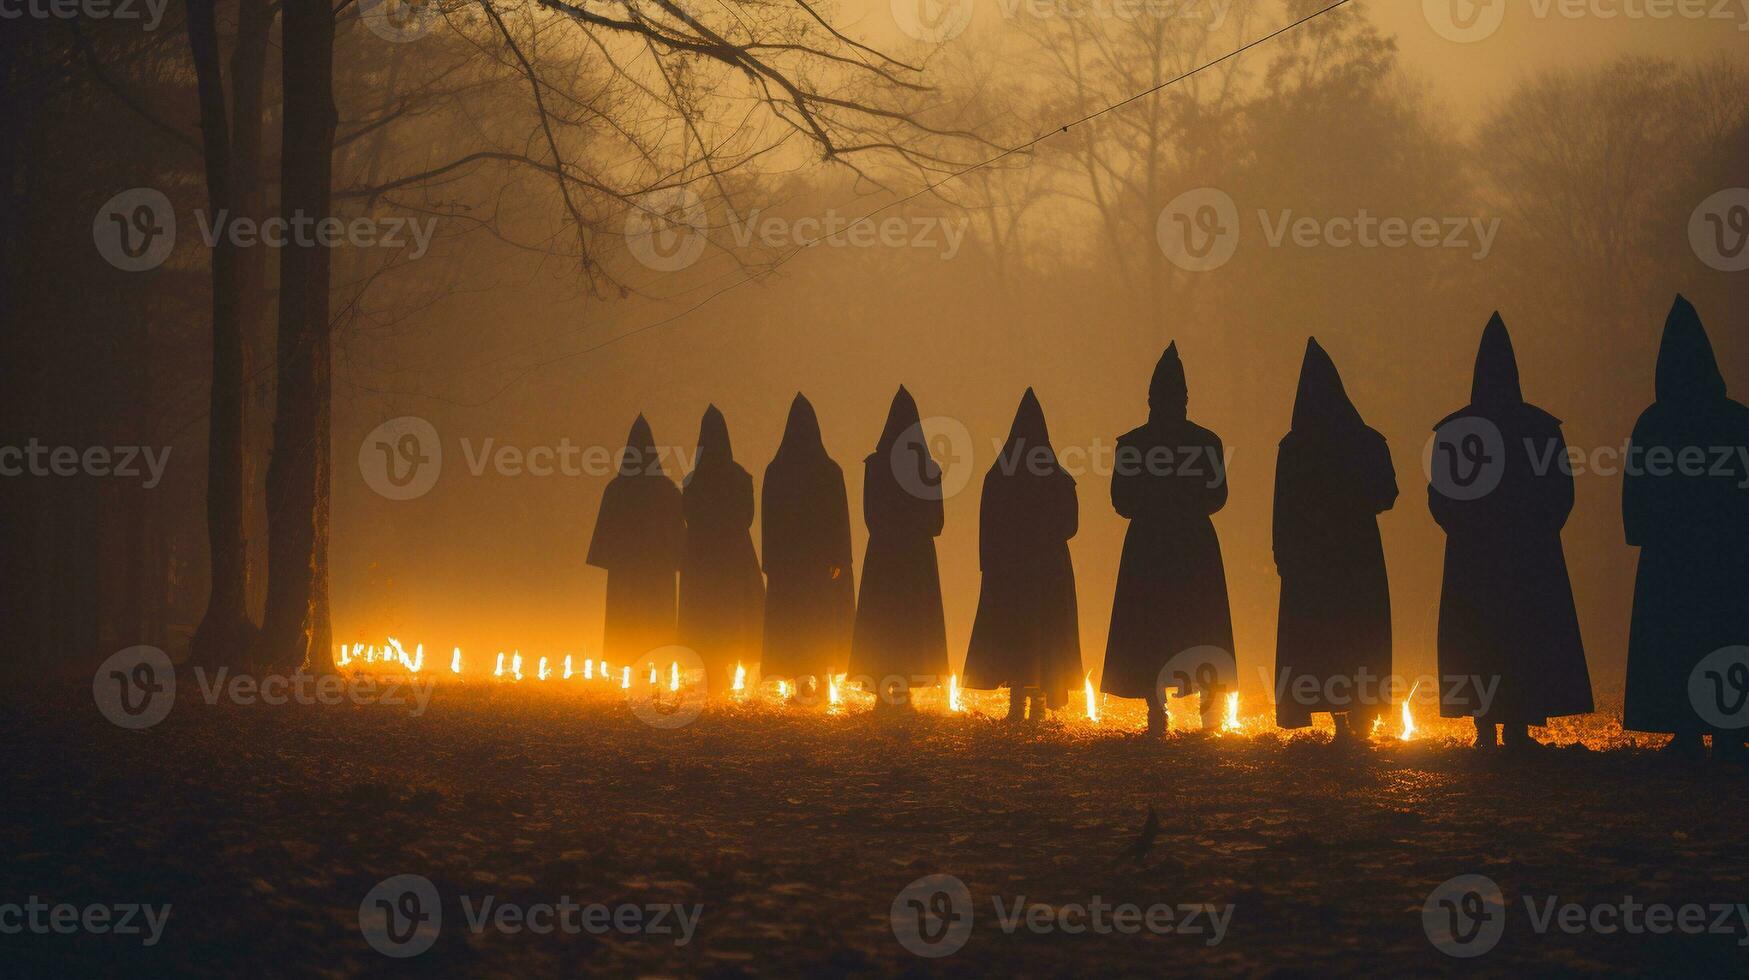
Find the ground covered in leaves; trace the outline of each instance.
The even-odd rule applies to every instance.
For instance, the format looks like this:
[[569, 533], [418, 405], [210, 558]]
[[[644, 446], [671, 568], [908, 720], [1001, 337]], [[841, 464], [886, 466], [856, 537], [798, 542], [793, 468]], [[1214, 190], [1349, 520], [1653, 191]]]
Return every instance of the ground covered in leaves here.
[[[171, 903], [161, 942], [91, 934], [0, 935], [5, 976], [242, 975], [1072, 975], [1613, 972], [1741, 974], [1745, 923], [1724, 935], [1537, 933], [1523, 900], [1599, 905], [1749, 902], [1749, 776], [1722, 763], [1674, 763], [1643, 747], [1595, 751], [1578, 742], [1525, 759], [1483, 758], [1441, 736], [1347, 751], [1315, 736], [1178, 734], [1164, 743], [1075, 720], [1017, 729], [985, 716], [927, 711], [902, 724], [870, 714], [724, 702], [672, 731], [647, 726], [610, 692], [562, 693], [505, 685], [440, 686], [423, 714], [385, 705], [206, 704], [185, 680], [169, 718], [145, 732], [120, 729], [102, 718], [85, 689], [16, 692], [0, 714], [9, 750], [0, 903]], [[489, 895], [498, 903], [698, 904], [695, 936], [471, 930], [463, 909]], [[993, 903], [1092, 904], [1234, 906], [1222, 942], [1200, 935], [1005, 931]], [[1500, 884], [1509, 908], [1499, 945], [1475, 960], [1453, 959], [1431, 945], [1422, 912], [1433, 888], [1461, 874], [1484, 874]], [[423, 874], [442, 895], [442, 928], [432, 949], [408, 960], [382, 956], [361, 937], [359, 904], [381, 879]], [[915, 956], [896, 939], [890, 912], [901, 889], [927, 874], [955, 875], [973, 898], [972, 932], [960, 951], [934, 960]], [[1153, 806], [1161, 817], [1159, 838], [1139, 861], [1121, 857]]]

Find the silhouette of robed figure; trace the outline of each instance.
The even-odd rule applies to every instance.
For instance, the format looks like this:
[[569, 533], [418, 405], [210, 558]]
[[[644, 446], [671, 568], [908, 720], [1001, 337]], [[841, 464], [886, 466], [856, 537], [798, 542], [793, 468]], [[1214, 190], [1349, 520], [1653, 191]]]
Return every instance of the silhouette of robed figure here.
[[[1530, 745], [1525, 726], [1546, 724], [1547, 717], [1590, 712], [1594, 703], [1560, 534], [1575, 496], [1559, 419], [1523, 400], [1514, 352], [1505, 326], [1497, 312], [1484, 330], [1475, 365], [1471, 404], [1441, 421], [1435, 430], [1466, 433], [1458, 442], [1501, 456], [1498, 463], [1479, 455], [1453, 464], [1467, 478], [1499, 481], [1494, 485], [1471, 483], [1479, 496], [1429, 484], [1429, 506], [1447, 536], [1437, 641], [1442, 717], [1475, 717], [1479, 746], [1494, 745], [1494, 723], [1503, 724], [1508, 745]], [[1497, 683], [1491, 699], [1484, 687]]]
[[[1036, 691], [1049, 706], [1062, 707], [1082, 682], [1076, 590], [1068, 543], [1078, 530], [1078, 506], [1075, 481], [1060, 466], [1050, 443], [1042, 409], [1030, 387], [1024, 394], [999, 458], [987, 473], [981, 496], [979, 547], [982, 586], [965, 666], [965, 686], [976, 689], [1010, 688], [1010, 721], [1024, 717], [1027, 691]], [[1039, 718], [1046, 704], [1034, 704], [1033, 719]]]
[[944, 616], [934, 538], [941, 533], [944, 521], [940, 470], [926, 446], [915, 401], [903, 387], [899, 387], [875, 451], [864, 459], [864, 517], [869, 533], [853, 635], [851, 674], [869, 678], [877, 687], [877, 706], [909, 706], [909, 688], [944, 683], [948, 670]]
[[847, 491], [841, 469], [827, 454], [813, 407], [799, 392], [793, 401], [780, 445], [764, 476], [762, 488], [762, 556], [767, 583], [761, 674], [789, 679], [845, 671], [856, 610]]
[[1211, 648], [1195, 655], [1201, 664], [1205, 653], [1225, 661], [1218, 671], [1224, 678], [1236, 678], [1232, 624], [1220, 545], [1211, 518], [1227, 501], [1224, 447], [1216, 434], [1186, 419], [1188, 392], [1183, 368], [1174, 342], [1157, 364], [1150, 386], [1148, 423], [1119, 437], [1111, 493], [1116, 512], [1131, 521], [1122, 549], [1101, 686], [1107, 694], [1149, 700], [1149, 732], [1159, 734], [1167, 727], [1160, 672], [1177, 655], [1198, 647]]
[[683, 497], [686, 531], [680, 576], [679, 632], [683, 643], [698, 653], [706, 668], [711, 690], [726, 690], [738, 663], [748, 665], [758, 662], [764, 587], [750, 532], [754, 511], [752, 481], [748, 472], [733, 460], [728, 430], [722, 413], [712, 404], [703, 415], [694, 470], [686, 477]]
[[[1623, 514], [1627, 543], [1640, 548], [1629, 646], [1624, 727], [1634, 730], [1677, 734], [1679, 750], [1697, 751], [1702, 733], [1719, 734], [1697, 712], [1689, 691], [1690, 676], [1706, 656], [1724, 647], [1749, 644], [1749, 478], [1744, 462], [1749, 442], [1749, 408], [1729, 398], [1705, 330], [1694, 308], [1678, 295], [1666, 323], [1656, 365], [1655, 402], [1642, 413], [1634, 429], [1623, 491]], [[1700, 466], [1677, 466], [1685, 453], [1701, 453]], [[1722, 675], [1718, 683], [1728, 699], [1737, 690]], [[1745, 734], [1738, 729], [1728, 741], [1740, 749]]]
[[605, 489], [586, 560], [589, 565], [607, 570], [603, 656], [614, 664], [631, 664], [653, 649], [673, 643], [676, 625], [676, 580], [685, 534], [681, 494], [665, 473], [648, 423], [640, 414], [632, 426], [620, 458], [618, 473]]
[[[1389, 451], [1382, 435], [1366, 425], [1346, 394], [1335, 365], [1314, 339], [1308, 339], [1289, 432], [1279, 444], [1274, 497], [1273, 551], [1281, 581], [1276, 665], [1277, 724], [1285, 729], [1309, 726], [1313, 712], [1331, 712], [1340, 736], [1358, 735], [1348, 712], [1380, 713], [1390, 705], [1380, 699], [1392, 665], [1392, 627], [1388, 581], [1376, 515], [1391, 508], [1399, 492]], [[1298, 679], [1315, 678], [1316, 687]]]

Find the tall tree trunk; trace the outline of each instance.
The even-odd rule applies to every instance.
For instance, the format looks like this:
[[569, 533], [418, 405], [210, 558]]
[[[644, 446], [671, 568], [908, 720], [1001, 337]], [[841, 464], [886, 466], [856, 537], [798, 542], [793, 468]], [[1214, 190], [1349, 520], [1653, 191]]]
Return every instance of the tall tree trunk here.
[[[330, 251], [307, 236], [281, 249], [277, 356], [278, 376], [273, 449], [267, 476], [269, 536], [269, 584], [262, 650], [268, 667], [326, 672], [334, 669], [327, 631], [327, 502], [329, 487], [330, 326], [329, 321]], [[337, 121], [332, 94], [332, 52], [335, 22], [330, 0], [286, 0], [283, 9], [283, 62], [282, 217], [312, 227], [330, 217], [332, 153]]]
[[247, 552], [243, 523], [245, 496], [243, 481], [243, 392], [245, 368], [238, 308], [237, 248], [227, 230], [236, 217], [233, 189], [233, 158], [215, 18], [215, 0], [187, 0], [187, 32], [196, 71], [209, 212], [219, 233], [211, 249], [212, 351], [209, 420], [209, 452], [206, 502], [211, 578], [208, 606], [191, 644], [191, 657], [202, 664], [236, 663], [247, 649], [254, 629], [247, 612]]
[[[266, 576], [261, 571], [265, 558], [260, 513], [261, 474], [266, 454], [266, 439], [259, 434], [261, 421], [272, 418], [270, 408], [261, 394], [273, 360], [270, 339], [263, 335], [268, 318], [267, 270], [268, 248], [241, 249], [236, 257], [237, 325], [243, 360], [243, 383], [239, 393], [243, 414], [239, 466], [244, 505], [242, 519], [245, 580], [243, 588], [246, 616], [261, 607]], [[238, 36], [231, 56], [233, 199], [238, 216], [258, 222], [268, 217], [263, 168], [264, 104], [265, 74], [272, 27], [277, 15], [266, 0], [238, 0]]]

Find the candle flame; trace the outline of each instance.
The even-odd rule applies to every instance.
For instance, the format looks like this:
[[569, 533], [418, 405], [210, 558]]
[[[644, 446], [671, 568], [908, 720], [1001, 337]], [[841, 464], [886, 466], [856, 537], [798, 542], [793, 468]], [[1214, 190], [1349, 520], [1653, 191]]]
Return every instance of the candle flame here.
[[669, 688], [670, 692], [674, 692], [678, 691], [680, 682], [677, 662], [671, 662], [669, 677]]
[[450, 668], [452, 673], [457, 674], [461, 674], [461, 653], [459, 646], [454, 648]]
[[960, 712], [964, 710], [957, 674], [951, 674], [949, 679], [948, 694], [948, 711], [953, 712]]
[[1403, 727], [1400, 737], [1401, 741], [1408, 741], [1412, 739], [1416, 730], [1410, 705], [1413, 697], [1419, 685], [1419, 680], [1413, 686], [1401, 706], [1401, 712]]
[[1095, 689], [1091, 681], [1091, 675], [1089, 671], [1084, 678], [1084, 694], [1086, 715], [1089, 721], [1094, 724], [1099, 724], [1099, 714], [1097, 696]]
[[622, 669], [621, 688], [624, 689], [629, 689], [630, 685], [630, 668], [629, 666]]
[[1239, 692], [1231, 692], [1226, 695], [1226, 710], [1222, 728], [1222, 732], [1238, 732], [1243, 729], [1239, 717]]
[[731, 691], [737, 693], [744, 693], [746, 672], [743, 664], [737, 663], [733, 681]]

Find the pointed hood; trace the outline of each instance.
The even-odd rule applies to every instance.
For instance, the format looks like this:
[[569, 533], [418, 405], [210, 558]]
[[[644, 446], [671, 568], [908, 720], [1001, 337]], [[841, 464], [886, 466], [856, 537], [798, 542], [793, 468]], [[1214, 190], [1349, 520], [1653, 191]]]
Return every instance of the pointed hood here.
[[1157, 363], [1149, 388], [1150, 416], [1183, 418], [1187, 409], [1188, 391], [1183, 366], [1173, 340]]
[[698, 440], [698, 454], [696, 466], [721, 465], [732, 462], [733, 458], [729, 434], [725, 419], [721, 412], [713, 404], [708, 406], [702, 418]]
[[1667, 317], [1657, 359], [1655, 381], [1656, 400], [1661, 403], [1688, 404], [1723, 399], [1726, 395], [1726, 385], [1718, 366], [1711, 344], [1696, 310], [1680, 293]]
[[662, 475], [659, 456], [650, 426], [643, 415], [639, 413], [630, 430], [620, 456], [619, 475], [632, 476], [648, 473]]
[[1008, 439], [1010, 444], [1019, 442], [1027, 448], [1040, 445], [1049, 446], [1048, 430], [1041, 406], [1033, 390], [1030, 386], [1024, 393], [1012, 423]]
[[1291, 426], [1295, 431], [1340, 429], [1365, 426], [1363, 420], [1347, 395], [1338, 371], [1332, 360], [1314, 338], [1308, 338], [1294, 405]]
[[804, 395], [798, 392], [792, 402], [784, 431], [776, 455], [781, 458], [808, 456], [825, 456], [825, 450], [822, 435], [814, 408]]
[[1524, 403], [1517, 364], [1511, 340], [1500, 314], [1495, 312], [1484, 330], [1476, 359], [1472, 387], [1471, 404], [1479, 406], [1511, 406]]
[[907, 430], [920, 424], [920, 417], [915, 401], [905, 387], [901, 385], [893, 399], [885, 425], [877, 443], [876, 452], [883, 454], [890, 453]]
[[[1033, 390], [1029, 386], [1021, 399], [1004, 448], [995, 465], [1000, 471], [1009, 474], [1024, 473], [1041, 475], [1060, 471], [1054, 451], [1050, 443], [1047, 425], [1041, 406]], [[1038, 454], [1042, 446], [1043, 455]]]

